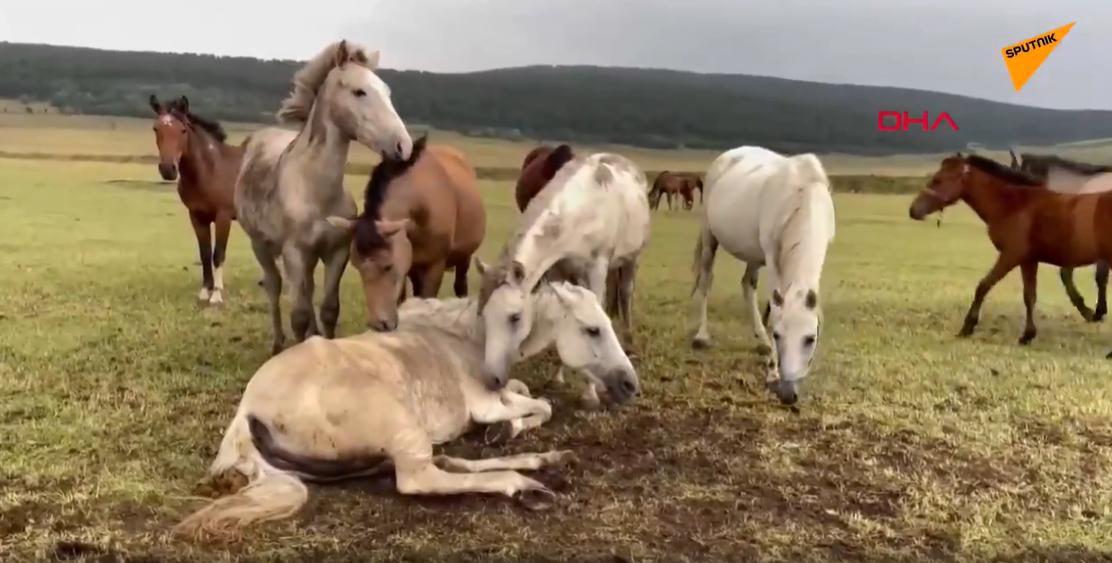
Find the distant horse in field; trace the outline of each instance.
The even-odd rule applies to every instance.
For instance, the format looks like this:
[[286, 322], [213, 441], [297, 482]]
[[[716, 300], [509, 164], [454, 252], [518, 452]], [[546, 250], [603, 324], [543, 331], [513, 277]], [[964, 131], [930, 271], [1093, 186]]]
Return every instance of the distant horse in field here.
[[694, 207], [694, 191], [698, 190], [700, 194], [700, 204], [703, 200], [703, 181], [698, 174], [686, 173], [680, 173], [665, 171], [659, 174], [650, 191], [649, 197], [650, 207], [654, 210], [658, 208], [662, 197], [667, 197], [668, 209], [672, 210], [672, 197], [682, 198], [683, 208], [688, 211]]
[[[152, 93], [149, 103], [156, 116], [153, 128], [159, 153], [158, 170], [163, 179], [169, 181], [178, 180], [178, 194], [188, 213], [197, 240], [202, 270], [202, 286], [197, 299], [215, 306], [223, 303], [223, 268], [231, 222], [235, 219], [234, 194], [236, 177], [243, 157], [243, 148], [226, 144], [226, 133], [220, 124], [191, 112], [188, 99], [183, 96], [164, 105]], [[215, 247], [212, 243], [212, 227], [215, 223]]]
[[[584, 282], [624, 323], [626, 342], [632, 341], [634, 283], [641, 253], [648, 243], [650, 226], [646, 179], [643, 172], [631, 161], [618, 155], [602, 153], [566, 162], [530, 203], [520, 217], [518, 226], [504, 247], [496, 264], [482, 272], [479, 304], [488, 337], [481, 377], [489, 389], [500, 389], [507, 380], [507, 369], [517, 345], [528, 332], [531, 321], [526, 304], [530, 293], [546, 276]], [[623, 371], [601, 377], [588, 372], [589, 383], [585, 400], [594, 405], [599, 404], [598, 391], [606, 391], [614, 402], [622, 404], [640, 393], [640, 383]]]
[[406, 277], [411, 281], [414, 295], [424, 298], [437, 297], [445, 269], [455, 269], [454, 293], [458, 298], [468, 295], [467, 278], [471, 257], [483, 242], [486, 226], [486, 215], [474, 170], [458, 150], [443, 146], [426, 146], [426, 137], [414, 142], [411, 156], [406, 161], [385, 157], [374, 169], [365, 190], [364, 212], [355, 220], [335, 216], [328, 220], [335, 226], [354, 233], [350, 261], [362, 278], [368, 316], [367, 327], [379, 331], [390, 331], [397, 327], [399, 299], [404, 298]]
[[[517, 472], [564, 463], [574, 457], [571, 451], [553, 451], [477, 460], [434, 455], [433, 446], [454, 440], [476, 425], [500, 425], [493, 436], [509, 438], [549, 421], [553, 409], [548, 401], [531, 398], [527, 386], [514, 379], [500, 391], [489, 390], [473, 376], [482, 368], [484, 343], [500, 337], [484, 332], [484, 321], [474, 298], [450, 300], [411, 300], [402, 305], [400, 329], [389, 333], [370, 332], [335, 340], [312, 338], [272, 358], [257, 371], [248, 384], [203, 484], [224, 495], [186, 518], [174, 530], [183, 535], [227, 534], [250, 523], [292, 517], [307, 501], [309, 493], [303, 481], [330, 481], [394, 470], [398, 492], [409, 495], [500, 494], [521, 500], [529, 509], [547, 508], [555, 495], [541, 483]], [[563, 282], [543, 285], [524, 296], [523, 306], [530, 312], [523, 339], [514, 342], [513, 361], [537, 354], [554, 344], [563, 363], [605, 378], [621, 372], [635, 379], [633, 368], [597, 298], [587, 290]]]
[[[1023, 153], [1018, 159], [1014, 151], [1009, 151], [1011, 155], [1012, 168], [1026, 172], [1044, 181], [1048, 189], [1056, 192], [1078, 194], [1103, 192], [1112, 190], [1112, 167], [1077, 162], [1050, 155], [1038, 155]], [[1107, 288], [1109, 276], [1109, 263], [1102, 260], [1096, 263], [1095, 281], [1098, 294], [1095, 310], [1091, 310], [1085, 305], [1084, 298], [1077, 289], [1073, 279], [1073, 268], [1069, 267], [1060, 268], [1060, 277], [1071, 302], [1087, 322], [1100, 322], [1107, 314]]]
[[[262, 269], [269, 302], [274, 335], [272, 350], [275, 354], [284, 347], [285, 338], [280, 307], [282, 280], [276, 261], [279, 255], [295, 302], [290, 317], [294, 337], [298, 342], [315, 333], [332, 339], [340, 314], [339, 285], [349, 257], [350, 232], [331, 225], [327, 219], [334, 216], [355, 219], [358, 210], [352, 197], [343, 187], [344, 169], [352, 139], [391, 158], [409, 159], [413, 142], [393, 106], [387, 85], [374, 73], [380, 57], [377, 51], [369, 53], [362, 47], [343, 41], [330, 45], [295, 73], [292, 91], [277, 114], [280, 120], [301, 125], [297, 132], [275, 127], [261, 129], [248, 137], [243, 165], [237, 180], [235, 202], [240, 223], [251, 239], [253, 250]], [[324, 294], [320, 310], [320, 332], [313, 304], [314, 274], [318, 260], [325, 265]]]
[[[706, 203], [703, 208], [702, 230], [695, 247], [694, 258], [695, 283], [693, 292], [699, 305], [699, 326], [692, 342], [694, 348], [707, 348], [711, 342], [707, 326], [707, 301], [713, 278], [714, 258], [720, 244], [729, 253], [746, 264], [742, 284], [756, 335], [764, 348], [770, 351], [766, 381], [784, 404], [794, 404], [799, 398], [799, 383], [807, 376], [816, 352], [821, 328], [819, 285], [827, 251], [835, 235], [835, 214], [829, 180], [819, 159], [812, 154], [784, 156], [760, 147], [746, 146], [726, 151], [713, 162], [707, 174]], [[756, 291], [761, 266], [767, 266], [770, 304], [763, 315], [759, 312]], [[765, 324], [773, 331], [770, 342]]]
[[570, 146], [563, 144], [556, 147], [543, 146], [535, 148], [527, 154], [523, 162], [521, 172], [515, 188], [515, 198], [519, 211], [524, 211], [529, 203], [548, 183], [563, 166], [574, 158], [574, 153]]
[[970, 336], [978, 323], [981, 306], [988, 292], [1015, 267], [1021, 267], [1026, 315], [1025, 329], [1019, 341], [1023, 346], [1032, 341], [1038, 333], [1033, 319], [1037, 290], [1037, 273], [1039, 262], [1062, 267], [1078, 267], [1112, 259], [1112, 192], [1085, 194], [1064, 194], [1046, 189], [1043, 180], [983, 157], [957, 154], [943, 160], [938, 170], [909, 207], [911, 219], [920, 220], [959, 201], [965, 201], [987, 225], [989, 238], [999, 254], [991, 270], [978, 284], [959, 336]]

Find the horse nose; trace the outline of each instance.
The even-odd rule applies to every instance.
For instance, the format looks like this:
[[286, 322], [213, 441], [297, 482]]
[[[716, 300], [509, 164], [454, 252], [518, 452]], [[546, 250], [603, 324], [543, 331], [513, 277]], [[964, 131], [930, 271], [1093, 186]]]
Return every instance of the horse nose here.
[[159, 163], [158, 168], [160, 174], [164, 180], [171, 181], [175, 180], [177, 176], [176, 166], [173, 164]]
[[607, 384], [612, 396], [617, 402], [622, 403], [626, 402], [642, 394], [636, 374], [626, 369], [618, 369], [610, 373]]
[[489, 391], [498, 391], [504, 388], [506, 384], [506, 380], [504, 376], [490, 373], [484, 370], [482, 374], [482, 381]]

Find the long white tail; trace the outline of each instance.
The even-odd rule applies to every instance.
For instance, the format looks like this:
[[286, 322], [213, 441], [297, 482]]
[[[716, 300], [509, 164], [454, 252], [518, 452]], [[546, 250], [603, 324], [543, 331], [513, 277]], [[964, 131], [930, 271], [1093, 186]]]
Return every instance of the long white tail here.
[[237, 412], [224, 436], [219, 453], [209, 469], [208, 479], [217, 485], [221, 482], [246, 480], [247, 484], [229, 496], [217, 499], [189, 516], [174, 528], [175, 533], [195, 537], [206, 535], [228, 535], [251, 523], [287, 518], [293, 515], [308, 501], [308, 490], [297, 477], [273, 467], [264, 460], [253, 444], [245, 412]]

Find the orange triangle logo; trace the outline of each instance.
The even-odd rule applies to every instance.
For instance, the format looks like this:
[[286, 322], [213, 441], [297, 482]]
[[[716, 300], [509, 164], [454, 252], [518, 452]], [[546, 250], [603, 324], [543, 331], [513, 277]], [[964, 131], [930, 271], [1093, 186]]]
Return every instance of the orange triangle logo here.
[[1076, 22], [1071, 23], [1005, 47], [1000, 50], [1016, 91], [1020, 91], [1033, 74], [1039, 69], [1051, 52], [1055, 50], [1059, 43], [1069, 32]]

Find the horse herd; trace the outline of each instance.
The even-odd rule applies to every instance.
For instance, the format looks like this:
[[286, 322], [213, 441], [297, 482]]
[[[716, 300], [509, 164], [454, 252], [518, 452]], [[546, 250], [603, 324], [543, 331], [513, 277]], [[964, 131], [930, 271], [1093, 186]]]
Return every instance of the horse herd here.
[[[306, 481], [329, 481], [393, 470], [401, 494], [495, 493], [517, 498], [529, 508], [545, 508], [555, 497], [544, 485], [518, 472], [566, 463], [574, 453], [555, 451], [476, 460], [433, 455], [433, 446], [456, 439], [475, 425], [486, 425], [486, 439], [499, 442], [549, 421], [553, 407], [509, 375], [512, 365], [554, 346], [564, 367], [587, 377], [587, 402], [627, 403], [641, 394], [641, 382], [627, 352], [633, 348], [635, 276], [650, 234], [651, 209], [678, 194], [690, 209], [696, 189], [705, 205], [694, 255], [695, 295], [700, 311], [693, 347], [708, 347], [707, 302], [718, 247], [746, 264], [742, 286], [766, 360], [768, 388], [785, 404], [795, 403], [814, 358], [821, 329], [820, 277], [836, 223], [829, 178], [815, 155], [784, 156], [756, 146], [727, 150], [710, 165], [704, 181], [697, 175], [663, 173], [650, 189], [644, 174], [631, 160], [609, 152], [578, 156], [569, 145], [536, 148], [525, 157], [514, 193], [521, 217], [493, 265], [472, 258], [486, 235], [486, 217], [474, 170], [458, 150], [412, 139], [393, 106], [389, 88], [375, 73], [380, 55], [345, 40], [329, 45], [294, 74], [292, 91], [277, 113], [297, 130], [274, 127], [253, 132], [240, 147], [227, 145], [221, 126], [192, 112], [185, 97], [164, 104], [151, 96], [162, 177], [175, 180], [196, 232], [202, 266], [201, 301], [223, 303], [223, 267], [230, 224], [235, 219], [249, 236], [270, 305], [273, 356], [251, 377], [204, 482], [219, 497], [183, 520], [176, 529], [187, 535], [227, 533], [253, 522], [289, 517], [307, 501]], [[1033, 274], [1039, 260], [1070, 268], [1112, 258], [1112, 216], [1112, 198], [1051, 192], [1030, 174], [978, 156], [948, 158], [910, 208], [916, 220], [964, 198], [985, 219], [1002, 259], [979, 287], [963, 332], [971, 332], [985, 292], [1010, 269], [1023, 266], [1028, 312], [1027, 342], [1032, 338]], [[361, 278], [369, 331], [336, 339], [340, 281], [349, 261]], [[351, 141], [365, 145], [383, 156], [367, 183], [361, 212], [342, 184]], [[279, 300], [287, 283], [293, 305], [288, 319], [295, 345], [289, 347]], [[759, 269], [766, 268], [770, 300], [761, 312], [756, 294]], [[436, 299], [444, 274], [454, 269], [454, 299]], [[325, 266], [319, 311], [313, 306], [316, 263]], [[473, 263], [482, 277], [477, 295], [469, 298], [468, 271]], [[1068, 183], [1050, 173], [1050, 187]]]

